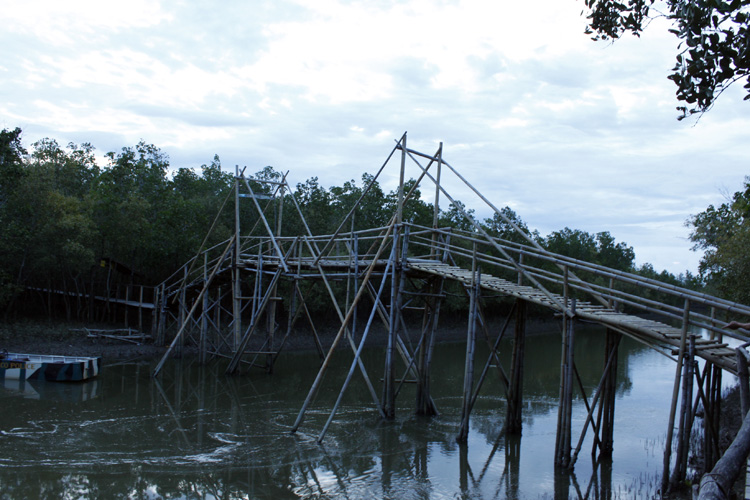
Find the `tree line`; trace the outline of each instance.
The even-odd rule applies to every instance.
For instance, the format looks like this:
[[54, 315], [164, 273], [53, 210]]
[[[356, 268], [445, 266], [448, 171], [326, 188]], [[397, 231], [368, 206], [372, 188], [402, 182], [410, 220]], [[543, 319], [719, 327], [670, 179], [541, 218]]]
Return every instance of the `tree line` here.
[[[20, 294], [29, 287], [54, 287], [56, 283], [86, 282], [106, 264], [116, 263], [132, 282], [154, 286], [170, 276], [198, 252], [208, 233], [207, 247], [227, 239], [234, 233], [234, 174], [223, 170], [218, 155], [198, 169], [173, 167], [164, 151], [144, 142], [105, 154], [105, 165], [98, 165], [91, 143], [61, 145], [49, 137], [33, 143], [29, 152], [23, 147], [21, 128], [0, 131], [0, 256], [0, 308], [7, 316]], [[547, 250], [585, 261], [693, 288], [701, 285], [701, 276], [671, 274], [666, 271], [657, 272], [649, 263], [636, 268], [634, 249], [605, 231], [594, 234], [567, 227], [544, 236], [535, 231], [530, 234]], [[284, 194], [285, 214], [294, 214], [292, 195], [300, 207], [313, 234], [332, 234], [374, 178], [365, 172], [360, 181], [348, 180], [339, 186], [323, 187], [315, 176], [297, 184], [293, 192]], [[387, 192], [375, 181], [362, 201], [352, 227], [356, 230], [385, 226], [397, 207], [398, 191]], [[433, 210], [416, 189], [404, 206], [404, 220], [431, 227]], [[460, 212], [466, 208], [460, 202], [439, 213], [439, 226], [460, 229], [472, 229]], [[519, 237], [503, 219], [495, 215], [480, 222], [489, 234], [510, 239]], [[284, 215], [284, 235], [304, 234], [303, 221]], [[283, 174], [268, 166], [251, 176], [261, 180], [280, 181]], [[528, 226], [511, 208], [503, 207], [503, 214], [527, 232]], [[270, 183], [251, 183], [255, 193], [271, 194]], [[253, 217], [255, 209], [241, 202], [241, 217]], [[416, 181], [410, 179], [406, 186], [407, 192]], [[746, 193], [750, 207], [750, 187]], [[702, 219], [695, 218], [696, 228]]]

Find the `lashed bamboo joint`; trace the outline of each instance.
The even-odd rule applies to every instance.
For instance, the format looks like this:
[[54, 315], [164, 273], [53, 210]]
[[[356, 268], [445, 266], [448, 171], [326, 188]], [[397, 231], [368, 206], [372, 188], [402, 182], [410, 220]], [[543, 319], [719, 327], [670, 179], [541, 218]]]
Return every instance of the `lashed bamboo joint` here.
[[[680, 383], [691, 392], [695, 379], [699, 401], [706, 408], [707, 436], [719, 435], [713, 406], [719, 397], [721, 371], [738, 374], [737, 358], [728, 337], [747, 343], [750, 339], [720, 326], [729, 315], [750, 317], [750, 307], [625, 272], [550, 253], [503, 214], [444, 159], [442, 144], [433, 156], [407, 148], [404, 134], [333, 235], [313, 235], [295, 196], [290, 196], [301, 233], [287, 236], [281, 219], [287, 182], [249, 179], [237, 168], [235, 187], [235, 235], [223, 244], [205, 250], [185, 266], [183, 274], [158, 286], [154, 334], [165, 342], [169, 328], [173, 330], [170, 347], [153, 374], [157, 376], [169, 354], [187, 340], [199, 345], [203, 361], [210, 356], [229, 357], [227, 373], [237, 373], [242, 365], [270, 370], [300, 318], [308, 323], [323, 362], [291, 430], [300, 428], [340, 343], [348, 345], [352, 355], [351, 366], [319, 437], [322, 441], [352, 378], [358, 370], [364, 379], [376, 410], [384, 418], [393, 418], [400, 389], [404, 383], [416, 384], [416, 412], [432, 416], [439, 411], [429, 393], [435, 382], [431, 369], [432, 350], [439, 337], [440, 308], [449, 284], [464, 292], [469, 303], [463, 408], [457, 439], [465, 439], [473, 406], [490, 371], [496, 371], [508, 398], [506, 433], [520, 433], [526, 307], [532, 304], [563, 318], [560, 399], [555, 462], [562, 467], [573, 467], [589, 426], [594, 430], [594, 448], [604, 455], [611, 455], [617, 346], [624, 335], [666, 354], [678, 363], [669, 433], [671, 441]], [[365, 196], [392, 159], [400, 165], [398, 205], [388, 225], [354, 232], [353, 220]], [[578, 378], [574, 351], [575, 325], [582, 321], [599, 324], [607, 338], [602, 378], [590, 403]], [[492, 236], [446, 191], [446, 173], [452, 174], [516, 234], [511, 240]], [[331, 304], [341, 325], [329, 345], [322, 343], [305, 299], [321, 291]], [[379, 391], [361, 355], [376, 320], [387, 330], [385, 365]], [[433, 227], [425, 227], [403, 220], [403, 208], [423, 182], [434, 183]], [[570, 412], [573, 393], [581, 389], [589, 413], [577, 445], [573, 448]], [[450, 203], [465, 219], [470, 230], [437, 227], [440, 200]], [[513, 303], [502, 330], [491, 332], [484, 313], [502, 299]], [[514, 324], [510, 377], [496, 356], [509, 324]], [[696, 404], [685, 391], [678, 440], [687, 441], [692, 420], [691, 409]], [[475, 342], [484, 337], [491, 352], [482, 370], [475, 370]], [[257, 216], [247, 229], [240, 219], [239, 203], [249, 198]], [[417, 309], [423, 314], [416, 331], [403, 312]], [[271, 195], [258, 196], [250, 182], [269, 182]], [[680, 449], [674, 476], [679, 480], [686, 454]], [[404, 183], [407, 165], [416, 168], [416, 182]], [[284, 329], [277, 324], [278, 308], [284, 306], [287, 322]], [[665, 460], [665, 477], [671, 464], [671, 446], [668, 442]], [[693, 358], [704, 360], [703, 370], [694, 370]], [[171, 302], [180, 302], [179, 314], [173, 315]], [[707, 445], [717, 450], [718, 442], [707, 439]], [[708, 333], [703, 337], [695, 337], [696, 328]], [[275, 226], [268, 215], [275, 209]]]

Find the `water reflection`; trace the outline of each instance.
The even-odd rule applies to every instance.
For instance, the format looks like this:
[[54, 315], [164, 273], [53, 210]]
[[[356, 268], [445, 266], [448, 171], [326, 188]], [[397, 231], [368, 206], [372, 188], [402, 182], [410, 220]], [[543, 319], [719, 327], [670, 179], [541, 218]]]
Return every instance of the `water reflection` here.
[[[613, 462], [595, 463], [580, 459], [574, 474], [554, 469], [553, 460], [559, 369], [559, 337], [553, 334], [529, 337], [526, 364], [523, 437], [507, 437], [501, 432], [506, 409], [499, 380], [489, 380], [476, 404], [466, 446], [454, 442], [460, 416], [463, 363], [461, 346], [440, 346], [435, 353], [434, 398], [442, 416], [430, 419], [413, 415], [414, 387], [405, 387], [399, 397], [396, 421], [380, 421], [362, 379], [354, 379], [323, 445], [315, 443], [350, 363], [348, 352], [336, 357], [324, 385], [298, 434], [288, 433], [319, 366], [317, 355], [290, 354], [280, 359], [273, 376], [258, 373], [226, 378], [221, 362], [202, 367], [192, 360], [169, 361], [158, 380], [151, 380], [152, 362], [108, 365], [99, 381], [98, 397], [84, 400], [30, 400], [8, 390], [2, 395], [7, 409], [0, 417], [5, 452], [0, 461], [0, 487], [7, 498], [291, 498], [397, 498], [401, 499], [482, 498], [628, 498], [645, 476], [654, 472], [661, 456], [648, 458], [647, 440], [657, 443], [666, 426], [667, 401], [653, 396], [654, 384], [648, 380], [664, 370], [669, 380], [674, 369], [668, 360], [632, 343], [623, 346], [619, 364], [615, 454]], [[577, 343], [578, 370], [589, 392], [598, 384], [604, 360], [603, 335], [581, 334]], [[368, 367], [382, 367], [382, 352], [372, 349], [365, 358]], [[579, 400], [574, 410], [574, 426], [582, 427], [585, 409]], [[639, 420], [646, 400], [654, 422]], [[501, 360], [509, 365], [509, 353]]]

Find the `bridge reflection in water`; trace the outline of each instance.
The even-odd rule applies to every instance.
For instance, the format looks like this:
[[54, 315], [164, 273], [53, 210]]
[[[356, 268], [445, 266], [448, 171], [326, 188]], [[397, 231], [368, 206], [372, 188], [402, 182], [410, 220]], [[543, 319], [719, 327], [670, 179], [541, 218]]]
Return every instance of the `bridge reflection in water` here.
[[[288, 433], [320, 360], [316, 354], [289, 353], [278, 361], [273, 376], [257, 373], [241, 377], [224, 377], [225, 362], [202, 365], [192, 358], [167, 361], [158, 379], [150, 379], [153, 363], [109, 363], [101, 378], [98, 397], [84, 402], [29, 400], [9, 391], [3, 395], [6, 410], [0, 419], [6, 453], [0, 472], [0, 488], [10, 498], [80, 497], [179, 498], [397, 498], [412, 499], [465, 498], [649, 498], [659, 486], [661, 460], [665, 439], [662, 422], [669, 414], [671, 383], [658, 383], [674, 371], [673, 361], [628, 339], [621, 344], [618, 366], [616, 444], [611, 460], [580, 459], [575, 470], [555, 467], [553, 459], [559, 390], [559, 333], [528, 335], [523, 436], [505, 434], [501, 429], [506, 403], [503, 397], [485, 395], [476, 402], [466, 442], [455, 442], [456, 424], [462, 412], [463, 356], [464, 344], [440, 344], [435, 347], [434, 362], [441, 370], [441, 384], [432, 394], [442, 413], [439, 417], [416, 416], [407, 404], [399, 407], [396, 419], [384, 421], [367, 409], [372, 401], [363, 381], [355, 378], [338, 412], [337, 423], [320, 446], [315, 433]], [[605, 339], [597, 330], [581, 329], [575, 348], [580, 359], [600, 358]], [[580, 378], [588, 390], [598, 385], [601, 370], [581, 363]], [[332, 363], [328, 376], [338, 379], [345, 376], [350, 364], [343, 356]], [[325, 408], [337, 400], [337, 388], [320, 390], [315, 406]], [[572, 410], [574, 425], [582, 425], [586, 412], [583, 400], [576, 398]], [[310, 410], [308, 417], [311, 428], [321, 428], [329, 412]], [[383, 349], [375, 348], [363, 352], [367, 363], [384, 363]], [[415, 396], [415, 386], [404, 387], [404, 401]], [[488, 393], [499, 392], [501, 383], [491, 379]], [[501, 349], [503, 362], [510, 362], [509, 349]]]

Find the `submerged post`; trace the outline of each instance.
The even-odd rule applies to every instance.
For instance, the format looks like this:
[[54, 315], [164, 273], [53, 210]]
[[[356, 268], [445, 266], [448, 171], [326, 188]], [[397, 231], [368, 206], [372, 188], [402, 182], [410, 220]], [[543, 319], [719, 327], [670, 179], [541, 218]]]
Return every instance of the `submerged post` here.
[[617, 360], [620, 340], [622, 336], [617, 332], [607, 328], [606, 334], [604, 359], [605, 371], [602, 387], [602, 394], [597, 421], [598, 421], [597, 427], [601, 430], [600, 440], [595, 434], [592, 455], [594, 455], [598, 445], [600, 457], [608, 458], [612, 456], [613, 448], [613, 437], [616, 393], [617, 379]]
[[393, 241], [394, 249], [391, 254], [391, 292], [389, 325], [384, 373], [383, 398], [382, 404], [386, 419], [392, 419], [395, 417], [395, 366], [396, 332], [398, 326], [399, 294], [400, 274], [397, 270], [399, 261], [399, 237], [401, 226], [395, 226], [393, 234]]
[[469, 317], [467, 332], [465, 363], [463, 394], [462, 415], [459, 432], [456, 440], [461, 443], [465, 442], [468, 436], [469, 422], [469, 418], [471, 410], [473, 389], [474, 367], [474, 362], [477, 314], [480, 288], [480, 282], [481, 272], [476, 265], [476, 243], [474, 246], [474, 256], [472, 264], [472, 278], [470, 298]]
[[689, 326], [690, 300], [686, 299], [684, 303], [680, 347], [677, 362], [672, 398], [663, 463], [662, 490], [662, 494], [666, 494], [669, 489], [670, 468], [672, 445], [677, 404], [679, 393], [682, 368], [687, 342], [687, 337]]
[[[564, 468], [569, 467], [571, 462], [571, 445], [572, 433], [571, 424], [572, 410], [574, 347], [574, 318], [568, 318], [566, 313], [565, 328], [563, 334], [560, 397], [558, 412], [558, 422], [555, 457], [555, 465]], [[571, 299], [570, 309], [575, 315], [576, 299]]]
[[508, 393], [506, 425], [505, 426], [506, 434], [515, 434], [520, 435], [522, 431], [523, 372], [524, 366], [526, 318], [526, 301], [517, 298], [516, 303], [516, 315], [514, 329], [514, 336], [510, 383]]

